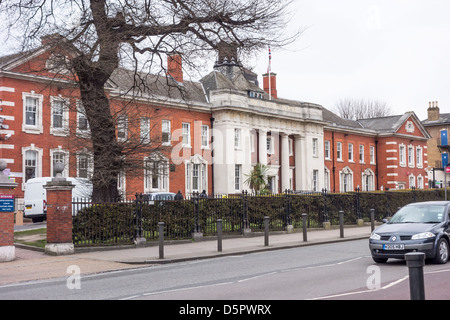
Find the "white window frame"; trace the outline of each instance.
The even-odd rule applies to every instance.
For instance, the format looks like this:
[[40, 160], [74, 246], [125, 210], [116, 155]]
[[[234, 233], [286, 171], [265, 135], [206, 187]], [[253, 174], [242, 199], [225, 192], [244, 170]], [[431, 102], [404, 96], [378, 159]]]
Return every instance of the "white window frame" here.
[[[369, 168], [362, 173], [362, 182], [361, 180], [362, 191], [374, 191], [375, 189], [375, 178], [374, 180], [375, 175], [373, 171]], [[371, 179], [369, 180], [369, 184], [367, 187], [367, 179]]]
[[365, 162], [365, 146], [362, 144], [360, 144], [359, 147], [359, 162], [364, 164]]
[[142, 143], [145, 144], [149, 144], [151, 141], [150, 135], [151, 129], [151, 121], [149, 117], [141, 117], [140, 120], [140, 138]]
[[318, 149], [319, 147], [318, 138], [312, 138], [312, 156], [314, 157], [318, 157], [318, 152], [319, 154]]
[[423, 168], [423, 151], [422, 147], [418, 146], [416, 148], [416, 153], [415, 151], [416, 157], [416, 164], [417, 168]]
[[324, 151], [325, 160], [330, 160], [331, 158], [331, 150], [330, 146], [331, 144], [329, 140], [325, 140]]
[[[33, 91], [29, 92], [31, 93], [25, 92], [22, 93], [23, 107], [23, 116], [22, 131], [31, 134], [39, 134], [43, 133], [43, 119], [42, 115], [43, 109], [43, 95], [37, 94]], [[35, 99], [36, 103], [36, 109], [35, 122], [33, 125], [29, 124], [26, 124], [27, 104], [27, 98]]]
[[43, 150], [42, 148], [38, 148], [33, 144], [32, 144], [28, 147], [22, 147], [22, 169], [23, 175], [22, 184], [22, 188], [23, 192], [25, 189], [25, 185], [26, 181], [25, 182], [26, 174], [26, 155], [27, 151], [32, 151], [36, 152], [37, 157], [36, 157], [35, 176], [36, 177], [42, 177], [42, 168]]
[[418, 175], [420, 176], [417, 176], [417, 189], [424, 189], [424, 177], [422, 175]]
[[[90, 136], [90, 128], [85, 109], [80, 100], [79, 102], [79, 99], [76, 103], [77, 113], [77, 121], [76, 132], [77, 136], [85, 138], [89, 138]], [[80, 125], [82, 120], [86, 122], [86, 129], [81, 129]]]
[[348, 146], [348, 158], [349, 162], [354, 162], [354, 147], [353, 143], [349, 143]]
[[[86, 150], [82, 151], [77, 151], [76, 155], [77, 167], [77, 177], [80, 178], [86, 178], [90, 180], [92, 179], [93, 171], [93, 157], [91, 153]], [[80, 172], [81, 162], [82, 158], [86, 158], [86, 170], [87, 176], [85, 177], [81, 177]]]
[[[168, 192], [169, 190], [170, 173], [169, 166], [169, 162], [167, 158], [163, 154], [159, 152], [154, 152], [148, 157], [144, 157], [144, 193], [155, 192]], [[156, 188], [153, 184], [153, 175], [157, 175], [156, 179], [158, 184]], [[151, 171], [155, 168], [154, 166], [155, 161], [158, 164], [157, 168], [158, 172], [155, 174]]]
[[125, 114], [119, 114], [117, 120], [117, 131], [118, 141], [123, 142], [125, 142], [128, 138], [128, 116]]
[[342, 142], [337, 142], [336, 147], [336, 151], [337, 161], [343, 161], [342, 152]]
[[[185, 194], [189, 195], [195, 192], [202, 192], [203, 190], [208, 191], [208, 162], [202, 157], [198, 154], [194, 155], [187, 160], [185, 160], [185, 171], [186, 183]], [[196, 188], [195, 186], [194, 179], [196, 179]]]
[[242, 165], [238, 164], [235, 164], [234, 173], [234, 190], [236, 191], [240, 191], [242, 187]]
[[415, 157], [416, 157], [415, 153], [415, 149], [413, 145], [409, 145], [408, 148], [408, 165], [411, 169], [412, 168], [415, 166]]
[[207, 125], [202, 125], [201, 128], [201, 148], [204, 149], [208, 149], [210, 148], [209, 143], [209, 126]]
[[[70, 100], [67, 98], [63, 98], [60, 96], [56, 97], [51, 95], [50, 100], [51, 111], [51, 115], [50, 134], [57, 136], [67, 136], [70, 134], [69, 129], [69, 112]], [[55, 127], [54, 116], [57, 106], [61, 102], [61, 112], [62, 110], [61, 119], [61, 127]]]
[[319, 170], [314, 169], [312, 175], [312, 191], [318, 191], [319, 187]]
[[340, 171], [339, 170], [340, 188], [340, 192], [344, 193], [345, 192], [349, 192], [353, 191], [353, 171], [347, 166]]
[[234, 128], [234, 148], [237, 149], [241, 149], [242, 139], [242, 130], [239, 128]]
[[[161, 138], [162, 146], [170, 146], [171, 144], [171, 121], [169, 120], [162, 120], [161, 125]], [[163, 136], [166, 132], [167, 136], [167, 141], [164, 141]]]
[[185, 147], [191, 147], [191, 124], [187, 122], [182, 122], [182, 146]]
[[410, 174], [408, 177], [409, 189], [413, 189], [411, 188], [416, 186], [415, 177], [413, 174]]
[[399, 164], [401, 167], [405, 167], [406, 165], [406, 146], [404, 144], [400, 144], [399, 147]]
[[369, 147], [370, 159], [370, 164], [374, 165], [375, 163], [376, 165], [376, 157], [375, 150], [375, 146], [371, 146]]

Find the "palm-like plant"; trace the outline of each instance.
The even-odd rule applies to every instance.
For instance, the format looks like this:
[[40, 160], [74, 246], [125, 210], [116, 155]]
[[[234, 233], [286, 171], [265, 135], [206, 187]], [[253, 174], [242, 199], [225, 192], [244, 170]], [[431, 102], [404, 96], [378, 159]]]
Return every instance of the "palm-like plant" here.
[[252, 171], [247, 175], [246, 174], [246, 178], [245, 182], [250, 188], [254, 190], [256, 194], [260, 194], [267, 189], [268, 179], [267, 175], [268, 169], [267, 165], [261, 164], [256, 164]]

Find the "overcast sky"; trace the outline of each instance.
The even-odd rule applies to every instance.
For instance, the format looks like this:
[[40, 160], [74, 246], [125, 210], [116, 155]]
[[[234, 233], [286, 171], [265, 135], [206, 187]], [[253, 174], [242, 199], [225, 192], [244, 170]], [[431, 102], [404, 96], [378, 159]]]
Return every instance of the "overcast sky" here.
[[[388, 103], [394, 114], [402, 114], [407, 111], [414, 111], [421, 120], [426, 120], [429, 101], [438, 101], [441, 113], [450, 113], [450, 1], [446, 0], [311, 0], [294, 0], [296, 13], [290, 27], [303, 28], [304, 32], [297, 42], [286, 51], [278, 52], [272, 49], [272, 71], [277, 73], [277, 90], [280, 97], [316, 103], [330, 109], [341, 99], [348, 98], [377, 99]], [[268, 57], [261, 56], [255, 73], [261, 74], [267, 71]]]

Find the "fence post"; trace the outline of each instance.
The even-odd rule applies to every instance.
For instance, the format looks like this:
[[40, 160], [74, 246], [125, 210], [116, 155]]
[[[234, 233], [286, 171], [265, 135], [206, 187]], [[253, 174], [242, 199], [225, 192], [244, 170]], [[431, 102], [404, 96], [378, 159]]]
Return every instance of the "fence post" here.
[[135, 202], [136, 208], [136, 215], [135, 213], [136, 219], [136, 232], [135, 239], [134, 241], [136, 246], [141, 247], [139, 246], [144, 246], [146, 242], [146, 238], [143, 235], [143, 229], [142, 220], [143, 216], [142, 209], [142, 201], [143, 197], [142, 193], [140, 194], [136, 193], [136, 198]]
[[223, 221], [222, 219], [218, 219], [217, 222], [217, 228], [218, 246], [218, 252], [222, 252], [222, 221]]
[[323, 220], [323, 227], [326, 231], [327, 230], [331, 229], [331, 224], [329, 220], [328, 221], [327, 203], [327, 191], [326, 189], [322, 189], [322, 195], [324, 202]]
[[371, 231], [373, 232], [375, 228], [375, 209], [370, 209], [371, 226]]
[[242, 205], [243, 210], [242, 214], [243, 220], [243, 235], [246, 236], [246, 235], [251, 233], [251, 230], [248, 217], [248, 193], [247, 191], [243, 191], [242, 195], [243, 203], [243, 207]]
[[421, 252], [411, 252], [413, 253], [408, 253], [404, 255], [409, 271], [410, 296], [411, 300], [425, 300], [424, 274], [423, 269], [425, 262], [425, 254]]
[[165, 224], [164, 222], [160, 222], [158, 223], [159, 227], [159, 259], [164, 259], [164, 228]]
[[286, 200], [285, 205], [286, 203], [286, 211], [285, 209], [286, 217], [286, 230], [288, 233], [292, 233], [293, 232], [293, 228], [292, 221], [290, 213], [291, 209], [290, 200], [290, 192], [289, 190], [285, 190], [285, 194]]
[[307, 242], [307, 214], [305, 213], [302, 214], [303, 228], [303, 241], [306, 242]]
[[269, 246], [269, 221], [270, 217], [266, 216], [264, 217], [265, 231], [265, 235], [264, 244], [265, 246]]
[[193, 196], [194, 206], [194, 215], [195, 223], [193, 236], [193, 240], [196, 241], [201, 241], [203, 238], [203, 234], [200, 229], [199, 216], [199, 197], [198, 192], [197, 194]]
[[344, 238], [344, 211], [339, 211], [339, 215], [340, 231], [340, 238]]

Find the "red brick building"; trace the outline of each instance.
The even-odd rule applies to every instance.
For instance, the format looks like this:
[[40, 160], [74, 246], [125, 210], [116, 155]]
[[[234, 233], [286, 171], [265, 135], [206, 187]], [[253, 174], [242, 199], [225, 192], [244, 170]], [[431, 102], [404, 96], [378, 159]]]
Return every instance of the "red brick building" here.
[[[429, 135], [413, 112], [398, 116], [354, 121], [341, 118], [317, 104], [283, 99], [277, 96], [276, 74], [270, 73], [270, 97], [268, 74], [263, 76], [263, 90], [259, 87], [257, 75], [238, 64], [237, 51], [227, 58], [220, 55], [213, 71], [198, 82], [184, 80], [180, 55], [169, 55], [167, 61], [167, 75], [136, 74], [128, 70], [118, 68], [108, 81], [107, 90], [117, 128], [117, 140], [124, 145], [127, 167], [119, 176], [119, 188], [123, 197], [132, 197], [136, 192], [181, 191], [184, 196], [204, 190], [208, 193], [238, 193], [249, 189], [244, 180], [257, 162], [267, 165], [270, 190], [275, 193], [288, 189], [319, 191], [324, 188], [333, 192], [352, 191], [358, 187], [362, 190], [373, 190], [417, 187], [425, 188], [429, 185], [425, 171], [427, 164], [427, 142]], [[30, 52], [0, 57], [0, 158], [6, 160], [10, 177], [19, 184], [14, 193], [18, 198], [22, 198], [26, 180], [35, 177], [55, 176], [54, 164], [62, 161], [65, 165], [63, 175], [67, 177], [91, 178], [93, 163], [90, 147], [90, 130], [76, 85], [68, 71], [57, 67], [56, 62], [71, 58], [59, 52], [54, 52], [44, 43], [42, 47]]]
[[427, 156], [427, 142], [430, 137], [427, 131], [413, 112], [408, 112], [403, 115], [383, 117], [370, 119], [352, 120], [343, 119], [327, 110], [323, 112], [324, 120], [330, 124], [324, 128], [324, 140], [325, 184], [328, 190], [335, 192], [343, 192], [352, 191], [358, 188], [363, 191], [395, 189], [428, 188], [428, 181], [426, 169], [428, 165]]
[[[129, 197], [138, 192], [170, 191], [188, 193], [205, 190], [211, 193], [211, 155], [210, 140], [211, 112], [200, 83], [183, 81], [181, 66], [176, 65], [178, 60], [168, 56], [169, 77], [148, 75], [142, 77], [143, 84], [138, 93], [130, 91], [136, 80], [133, 73], [124, 69], [117, 69], [109, 81], [107, 90], [116, 122], [118, 140], [125, 144], [130, 141], [141, 147], [130, 156], [130, 169], [120, 173], [119, 187], [123, 197]], [[14, 192], [18, 198], [22, 198], [26, 180], [35, 177], [55, 176], [53, 165], [57, 162], [65, 162], [64, 176], [87, 178], [92, 176], [92, 156], [89, 139], [90, 131], [77, 89], [68, 72], [59, 69], [51, 72], [53, 58], [68, 58], [60, 53], [53, 52], [44, 43], [42, 47], [26, 53], [0, 57], [0, 101], [2, 124], [0, 131], [0, 158], [7, 161], [9, 177], [20, 183]]]

